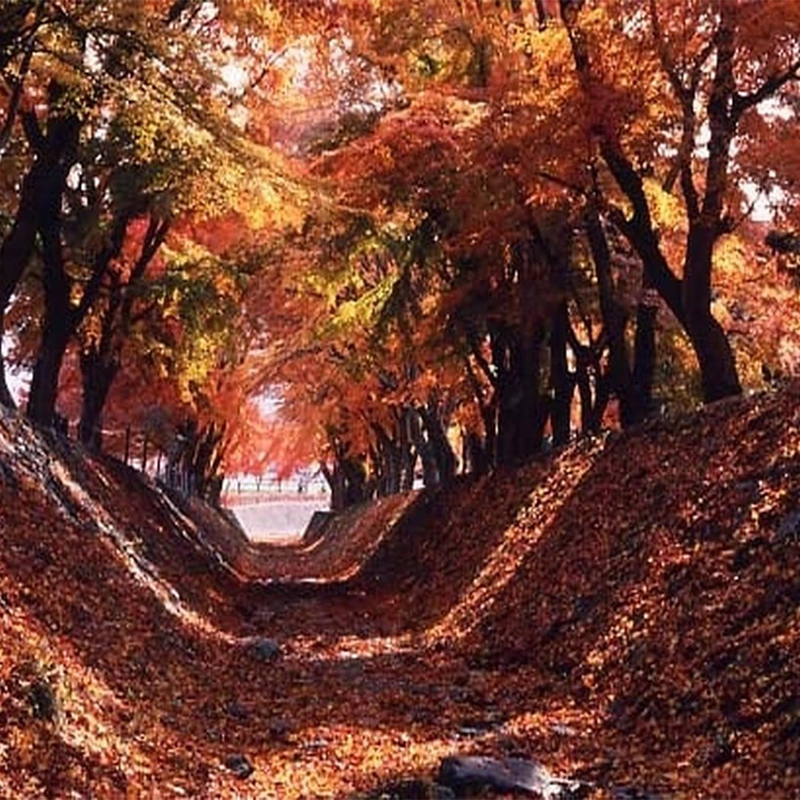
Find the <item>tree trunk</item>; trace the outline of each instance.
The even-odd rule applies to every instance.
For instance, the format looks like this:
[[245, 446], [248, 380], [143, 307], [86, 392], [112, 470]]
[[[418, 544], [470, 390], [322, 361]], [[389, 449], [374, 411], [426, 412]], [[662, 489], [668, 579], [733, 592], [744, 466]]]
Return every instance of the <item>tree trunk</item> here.
[[398, 449], [395, 444], [386, 438], [378, 447], [378, 469], [377, 490], [378, 496], [383, 497], [398, 493], [400, 489], [400, 461]]
[[334, 443], [334, 463], [332, 469], [323, 465], [322, 470], [331, 490], [331, 510], [338, 511], [365, 501], [373, 494], [375, 488], [368, 479], [367, 471], [361, 459], [346, 455], [343, 447], [338, 443]]
[[517, 367], [521, 389], [521, 403], [519, 411], [519, 441], [515, 458], [518, 463], [529, 459], [541, 451], [543, 447], [545, 428], [551, 409], [549, 399], [542, 390], [542, 362], [545, 331], [540, 323], [533, 327], [528, 327], [520, 354], [520, 362]]
[[[462, 321], [472, 356], [483, 374], [485, 383], [482, 383], [469, 358], [465, 358], [465, 371], [474, 396], [483, 427], [483, 438], [473, 431], [467, 435], [467, 449], [470, 472], [481, 475], [489, 471], [497, 462], [497, 446], [499, 381], [496, 373], [487, 362], [482, 353], [482, 341], [475, 328], [469, 321]], [[491, 388], [487, 391], [486, 382]]]
[[497, 371], [497, 455], [495, 463], [499, 465], [513, 465], [525, 461], [542, 450], [545, 426], [549, 414], [548, 399], [543, 397], [541, 390], [541, 352], [543, 333], [540, 327], [523, 343], [518, 332], [507, 327], [498, 327], [492, 334], [493, 365]]
[[363, 463], [359, 460], [352, 458], [346, 458], [342, 464], [342, 468], [345, 478], [345, 503], [347, 507], [364, 502], [368, 499], [371, 493], [367, 477], [367, 473]]
[[62, 187], [53, 187], [53, 192], [48, 199], [47, 207], [39, 220], [39, 232], [42, 239], [44, 268], [45, 311], [42, 337], [33, 371], [29, 398], [26, 412], [29, 419], [48, 428], [53, 422], [58, 391], [59, 374], [70, 338], [74, 330], [73, 310], [70, 301], [70, 287], [64, 266], [61, 239], [60, 208]]
[[438, 410], [433, 402], [430, 403], [420, 411], [434, 456], [438, 473], [439, 484], [446, 485], [452, 482], [456, 472], [457, 462], [440, 417]]
[[486, 449], [486, 440], [473, 432], [468, 432], [464, 434], [465, 438], [464, 443], [464, 471], [469, 474], [480, 476], [488, 474], [492, 466], [491, 458]]
[[[706, 109], [708, 117], [707, 159], [702, 191], [695, 184], [687, 135], [695, 113], [696, 87], [683, 86], [684, 136], [680, 174], [689, 225], [689, 232], [682, 280], [677, 278], [662, 253], [644, 189], [643, 177], [623, 150], [619, 131], [599, 119], [594, 126], [603, 159], [632, 207], [632, 216], [628, 220], [619, 209], [616, 220], [641, 257], [648, 277], [687, 332], [698, 359], [705, 403], [742, 393], [733, 353], [724, 331], [711, 313], [711, 276], [714, 245], [729, 225], [725, 210], [731, 149], [740, 116], [750, 105], [737, 91], [734, 67], [737, 53], [736, 34], [739, 21], [736, 4], [727, 0], [719, 5], [718, 21], [712, 42], [716, 57]], [[586, 96], [590, 98], [597, 94], [599, 79], [593, 72], [587, 35], [578, 22], [578, 14], [583, 4], [574, 0], [561, 0], [561, 14], [569, 36], [578, 77]], [[758, 99], [764, 100], [780, 88], [780, 82]]]
[[[596, 207], [589, 207], [586, 217], [586, 227], [596, 273], [601, 312], [609, 346], [609, 368], [611, 387], [619, 402], [622, 427], [634, 425], [644, 420], [649, 405], [634, 377], [631, 367], [626, 336], [627, 321], [625, 311], [617, 298], [612, 274], [611, 254], [603, 227]], [[645, 359], [649, 356], [651, 362], [642, 361], [640, 368], [645, 372], [654, 365], [655, 352], [643, 351], [638, 355]], [[645, 347], [649, 342], [647, 330], [642, 329], [640, 346]], [[647, 320], [640, 315], [640, 321], [646, 324]]]
[[376, 423], [372, 426], [377, 438], [377, 448], [373, 448], [373, 457], [377, 470], [376, 486], [378, 495], [382, 497], [399, 493], [409, 484], [409, 480], [413, 481], [413, 476], [409, 479], [408, 472], [413, 469], [411, 445], [406, 427], [406, 410], [397, 413], [391, 434], [386, 431], [382, 425]]
[[19, 204], [12, 229], [0, 247], [0, 403], [8, 407], [15, 405], [7, 384], [5, 364], [1, 348], [4, 330], [5, 314], [10, 300], [30, 260], [35, 245], [38, 194], [42, 179], [43, 164], [37, 161], [23, 180]]
[[410, 428], [412, 419], [415, 413], [413, 408], [407, 406], [403, 408], [398, 420], [398, 439], [399, 443], [398, 462], [399, 481], [398, 492], [410, 491], [413, 487], [415, 466], [417, 459]]
[[330, 506], [330, 511], [342, 511], [346, 506], [346, 491], [345, 480], [343, 471], [339, 465], [335, 463], [332, 469], [322, 464], [321, 471], [327, 482], [331, 493]]
[[30, 144], [36, 154], [34, 162], [22, 183], [19, 203], [12, 228], [0, 247], [0, 403], [13, 407], [13, 399], [8, 389], [4, 361], [1, 348], [7, 307], [30, 260], [34, 249], [37, 231], [50, 227], [55, 215], [60, 214], [60, 205], [68, 172], [74, 161], [74, 152], [78, 140], [80, 125], [75, 117], [56, 118], [51, 121], [46, 136], [42, 133], [35, 115], [30, 111], [23, 115], [24, 128]]
[[[27, 136], [42, 163], [41, 183], [37, 185], [36, 212], [36, 228], [42, 242], [43, 278], [45, 297], [45, 313], [41, 344], [34, 367], [26, 414], [35, 422], [44, 426], [51, 426], [54, 418], [60, 370], [65, 352], [76, 323], [70, 300], [70, 283], [66, 273], [61, 241], [62, 221], [62, 203], [68, 174], [75, 162], [81, 127], [79, 119], [75, 116], [55, 117], [49, 121], [47, 135], [43, 135], [35, 115], [30, 113], [23, 117]], [[64, 93], [64, 88], [54, 83], [50, 88], [50, 97], [54, 102]]]
[[551, 418], [554, 446], [566, 445], [570, 439], [571, 408], [575, 382], [568, 369], [567, 348], [569, 321], [569, 310], [565, 299], [558, 307], [553, 317], [550, 339], [550, 356], [551, 362], [550, 375], [553, 391], [553, 400]]
[[708, 403], [730, 396], [740, 395], [742, 391], [732, 349], [724, 331], [711, 312], [711, 273], [715, 235], [711, 225], [700, 222], [691, 225], [688, 241], [685, 272], [682, 284], [682, 295], [686, 324], [686, 330], [697, 356], [700, 368], [704, 401]]
[[423, 412], [413, 408], [409, 421], [410, 437], [422, 465], [424, 487], [432, 487], [438, 485], [440, 481], [440, 476], [436, 459], [430, 436], [426, 437], [423, 429], [424, 419]]
[[34, 422], [44, 427], [50, 427], [53, 423], [58, 392], [59, 374], [70, 338], [71, 328], [64, 318], [47, 313], [41, 342], [34, 367], [26, 412], [27, 416]]
[[728, 397], [739, 395], [742, 391], [732, 350], [724, 330], [709, 311], [691, 318], [690, 326], [687, 331], [698, 359], [700, 369], [704, 402], [709, 403]]
[[104, 359], [102, 352], [91, 350], [80, 354], [80, 363], [82, 382], [82, 402], [79, 426], [79, 440], [89, 449], [95, 452], [100, 452], [102, 448], [102, 416], [106, 401], [118, 369], [118, 363], [110, 359]]

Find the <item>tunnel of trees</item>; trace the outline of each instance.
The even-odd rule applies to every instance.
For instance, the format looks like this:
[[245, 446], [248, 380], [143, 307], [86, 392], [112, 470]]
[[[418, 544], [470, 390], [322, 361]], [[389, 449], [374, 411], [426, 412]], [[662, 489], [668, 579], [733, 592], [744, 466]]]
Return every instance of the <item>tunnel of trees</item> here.
[[[216, 496], [222, 471], [254, 471], [269, 463], [284, 471], [316, 463], [330, 483], [334, 508], [414, 486], [448, 484], [457, 474], [516, 464], [579, 436], [639, 424], [652, 415], [716, 401], [773, 383], [800, 371], [799, 236], [800, 5], [779, 0], [677, 4], [664, 0], [570, 0], [215, 3], [197, 0], [9, 1], [0, 10], [0, 403], [13, 406], [20, 370], [31, 379], [21, 398], [25, 414], [43, 428], [67, 417], [88, 449], [113, 449], [111, 433], [132, 425], [160, 443], [206, 497]], [[266, 418], [258, 409], [265, 395], [277, 409]]]

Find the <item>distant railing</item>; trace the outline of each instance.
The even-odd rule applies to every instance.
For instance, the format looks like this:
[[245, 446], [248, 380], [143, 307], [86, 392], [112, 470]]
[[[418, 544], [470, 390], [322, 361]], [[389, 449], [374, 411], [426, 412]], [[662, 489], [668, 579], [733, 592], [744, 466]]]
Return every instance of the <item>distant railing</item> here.
[[[102, 451], [147, 476], [187, 495], [196, 494], [195, 477], [191, 472], [183, 468], [178, 458], [180, 441], [177, 436], [167, 448], [152, 435], [127, 425], [124, 429], [102, 429]], [[330, 494], [328, 484], [320, 473], [307, 470], [297, 472], [287, 477], [278, 477], [277, 473], [271, 471], [261, 475], [245, 474], [223, 478], [221, 497], [224, 505], [236, 505], [251, 502], [269, 501], [280, 498], [314, 499], [325, 498]], [[70, 422], [66, 418], [58, 416], [53, 427], [57, 433], [67, 438], [71, 438]]]
[[261, 498], [268, 502], [270, 499], [295, 497], [297, 498], [324, 497], [329, 494], [329, 487], [323, 477], [317, 473], [298, 473], [285, 478], [278, 477], [274, 472], [261, 475], [239, 475], [226, 477], [223, 483], [222, 494], [223, 500], [231, 503], [258, 502]]
[[[176, 460], [178, 439], [169, 447], [165, 447], [150, 434], [144, 431], [137, 430], [128, 425], [123, 429], [102, 429], [102, 453], [119, 460], [127, 466], [138, 471], [147, 476], [185, 494], [190, 495], [195, 493], [195, 479], [191, 472], [185, 469]], [[53, 426], [56, 433], [70, 439], [70, 421], [58, 414]]]

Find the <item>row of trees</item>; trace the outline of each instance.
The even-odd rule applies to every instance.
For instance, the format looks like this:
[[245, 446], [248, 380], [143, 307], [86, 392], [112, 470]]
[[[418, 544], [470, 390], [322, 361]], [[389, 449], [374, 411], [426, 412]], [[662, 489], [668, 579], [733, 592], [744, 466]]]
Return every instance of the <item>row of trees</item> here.
[[[96, 448], [104, 425], [134, 421], [174, 436], [179, 424], [193, 431], [202, 486], [221, 468], [244, 469], [271, 459], [287, 470], [313, 460], [322, 464], [337, 506], [409, 487], [420, 472], [427, 484], [447, 483], [461, 468], [478, 472], [516, 462], [608, 424], [636, 425], [665, 403], [716, 401], [798, 365], [798, 309], [792, 269], [797, 220], [800, 7], [790, 0], [674, 2], [663, 0], [468, 0], [251, 3], [13, 0], [0, 13], [0, 316], [12, 364], [33, 370], [26, 411], [38, 424], [50, 425], [57, 408], [80, 417], [80, 437]], [[273, 422], [260, 419], [251, 398], [267, 391], [280, 406]], [[13, 402], [1, 366], [0, 402]], [[752, 221], [753, 212], [769, 219], [768, 230]]]
[[[245, 82], [226, 80], [226, 69], [251, 57], [261, 45], [250, 38], [265, 31], [269, 22], [234, 4], [144, 1], [61, 2], [14, 0], [0, 10], [0, 325], [11, 365], [31, 371], [25, 412], [37, 424], [50, 427], [58, 413], [79, 418], [79, 438], [89, 447], [100, 449], [103, 428], [133, 424], [148, 431], [167, 451], [179, 428], [193, 431], [191, 466], [197, 486], [206, 484], [238, 430], [224, 404], [239, 408], [247, 403], [245, 386], [239, 374], [247, 352], [248, 331], [240, 310], [246, 286], [255, 269], [251, 254], [256, 231], [280, 216], [277, 196], [290, 193], [288, 173], [271, 154], [245, 135], [235, 117]], [[4, 360], [0, 362], [0, 402], [13, 406]]]
[[303, 236], [282, 242], [269, 285], [264, 381], [282, 387], [286, 436], [294, 432], [301, 458], [324, 452], [337, 503], [407, 487], [420, 467], [427, 484], [449, 480], [459, 468], [477, 471], [525, 460], [550, 445], [567, 443], [574, 430], [596, 432], [605, 424], [636, 425], [662, 405], [720, 400], [797, 366], [797, 302], [791, 274], [778, 272], [764, 243], [765, 229], [749, 220], [755, 210], [780, 231], [796, 231], [799, 155], [792, 143], [797, 133], [800, 8], [787, 2], [628, 2], [624, 0], [488, 3], [433, 2], [420, 5], [398, 1], [375, 3], [344, 20], [350, 67], [371, 90], [316, 148], [311, 171], [334, 187], [340, 212], [326, 210], [309, 218]]

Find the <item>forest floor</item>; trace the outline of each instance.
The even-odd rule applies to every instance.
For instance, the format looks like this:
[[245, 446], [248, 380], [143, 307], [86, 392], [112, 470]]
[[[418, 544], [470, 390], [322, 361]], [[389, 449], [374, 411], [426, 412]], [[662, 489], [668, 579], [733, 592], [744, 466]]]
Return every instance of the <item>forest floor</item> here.
[[344, 516], [313, 542], [289, 548], [249, 545], [226, 518], [196, 504], [181, 504], [114, 462], [85, 459], [71, 444], [43, 438], [13, 414], [0, 417], [0, 798], [333, 798], [452, 797], [434, 784], [440, 759], [456, 754], [534, 758], [558, 775], [579, 779], [587, 797], [738, 800], [800, 798], [800, 387], [777, 394], [718, 404], [688, 418], [650, 423], [633, 432], [579, 444], [524, 468], [460, 482], [450, 489], [391, 498]]

